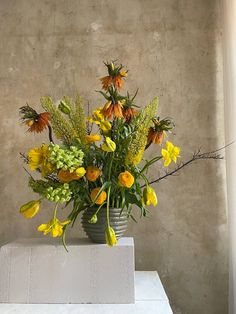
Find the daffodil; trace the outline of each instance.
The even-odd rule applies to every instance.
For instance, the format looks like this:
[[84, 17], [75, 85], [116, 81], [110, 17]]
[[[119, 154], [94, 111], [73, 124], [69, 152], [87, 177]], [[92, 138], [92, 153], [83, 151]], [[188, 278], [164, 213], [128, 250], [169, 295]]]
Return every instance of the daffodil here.
[[104, 131], [102, 132], [107, 133], [111, 128], [111, 123], [109, 121], [105, 120], [105, 117], [103, 113], [102, 112], [103, 108], [101, 106], [94, 111], [93, 112], [92, 116], [87, 118], [87, 119], [90, 123], [94, 123], [98, 125], [101, 131]]
[[101, 149], [106, 152], [114, 152], [116, 149], [116, 143], [113, 141], [112, 141], [110, 137], [105, 137], [105, 142], [106, 143], [102, 144]]
[[106, 230], [105, 231], [105, 236], [106, 244], [109, 246], [113, 246], [117, 244], [117, 239], [113, 228], [109, 226], [108, 226]]
[[25, 204], [20, 207], [20, 213], [26, 218], [33, 218], [38, 212], [40, 208], [40, 200], [34, 200]]
[[49, 155], [50, 155], [48, 146], [46, 144], [42, 144], [42, 146], [38, 148], [34, 148], [29, 151], [28, 154], [29, 168], [32, 170], [40, 170], [43, 177], [48, 174], [52, 173], [54, 168], [52, 164], [48, 161]]
[[175, 146], [169, 141], [167, 141], [166, 144], [166, 149], [163, 148], [161, 151], [162, 157], [164, 161], [164, 166], [167, 167], [168, 167], [172, 160], [175, 164], [177, 162], [177, 158], [179, 157], [180, 152], [180, 148], [176, 146]]
[[62, 235], [63, 233], [63, 227], [71, 222], [69, 221], [71, 220], [67, 220], [63, 222], [60, 221], [55, 217], [46, 224], [42, 224], [38, 227], [38, 231], [44, 233], [44, 235], [48, 235], [46, 234], [51, 233], [52, 238], [53, 237], [57, 237]]
[[144, 204], [148, 206], [151, 205], [156, 206], [158, 204], [158, 200], [155, 192], [154, 189], [149, 186], [145, 187], [147, 188], [144, 188], [143, 192], [143, 196], [142, 200]]
[[129, 171], [125, 171], [125, 172], [120, 173], [118, 177], [119, 183], [120, 185], [124, 187], [129, 188], [133, 185], [134, 181], [134, 177], [133, 176]]

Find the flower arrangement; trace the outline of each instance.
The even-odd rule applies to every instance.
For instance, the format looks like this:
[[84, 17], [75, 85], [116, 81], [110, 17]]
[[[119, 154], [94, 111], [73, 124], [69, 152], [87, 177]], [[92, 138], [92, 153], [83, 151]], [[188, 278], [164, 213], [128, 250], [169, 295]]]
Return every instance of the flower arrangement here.
[[[93, 208], [93, 212], [88, 222], [95, 225], [98, 221], [100, 209], [106, 209], [106, 222], [104, 238], [109, 247], [117, 244], [117, 236], [111, 225], [109, 215], [112, 208], [119, 208], [121, 213], [125, 210], [126, 216], [135, 220], [133, 213], [133, 205], [139, 208], [141, 217], [147, 216], [149, 212], [147, 207], [151, 205], [156, 206], [158, 202], [157, 195], [151, 185], [174, 173], [195, 160], [212, 158], [217, 159], [222, 158], [215, 152], [202, 154], [199, 150], [187, 162], [178, 164], [175, 169], [152, 181], [148, 180], [148, 170], [154, 163], [160, 163], [164, 169], [175, 163], [180, 156], [180, 148], [168, 140], [168, 134], [174, 129], [174, 122], [168, 118], [161, 119], [157, 114], [158, 99], [154, 98], [145, 108], [139, 108], [135, 103], [137, 92], [132, 96], [128, 93], [125, 95], [121, 94], [121, 90], [128, 75], [128, 71], [124, 69], [123, 65], [119, 65], [115, 62], [104, 63], [109, 74], [101, 79], [102, 87], [101, 95], [105, 98], [105, 104], [99, 107], [86, 117], [80, 96], [76, 97], [75, 101], [65, 95], [56, 105], [50, 97], [41, 97], [41, 104], [46, 112], [38, 113], [28, 105], [21, 107], [20, 112], [22, 122], [28, 127], [28, 131], [38, 133], [48, 130], [49, 136], [49, 143], [43, 143], [39, 146], [31, 149], [27, 154], [21, 154], [31, 171], [37, 171], [42, 178], [36, 179], [29, 172], [29, 187], [40, 197], [21, 206], [20, 213], [27, 218], [32, 218], [39, 212], [42, 200], [47, 200], [55, 204], [53, 211], [49, 210], [50, 220], [38, 226], [38, 231], [45, 235], [49, 234], [53, 237], [62, 237], [64, 244], [66, 227], [73, 226], [80, 212]], [[157, 144], [156, 155], [148, 161], [144, 156], [145, 151], [152, 144]], [[59, 210], [66, 210], [68, 214], [65, 222], [59, 219]]]

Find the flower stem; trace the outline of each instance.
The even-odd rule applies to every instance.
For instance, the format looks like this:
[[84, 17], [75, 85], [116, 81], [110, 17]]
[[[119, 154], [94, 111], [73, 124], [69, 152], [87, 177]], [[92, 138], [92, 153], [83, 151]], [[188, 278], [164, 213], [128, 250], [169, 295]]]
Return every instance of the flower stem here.
[[111, 186], [108, 187], [107, 196], [107, 226], [110, 227], [109, 214], [109, 210], [110, 196], [110, 192]]
[[56, 216], [59, 203], [56, 203], [54, 210], [53, 220], [54, 218], [55, 220]]

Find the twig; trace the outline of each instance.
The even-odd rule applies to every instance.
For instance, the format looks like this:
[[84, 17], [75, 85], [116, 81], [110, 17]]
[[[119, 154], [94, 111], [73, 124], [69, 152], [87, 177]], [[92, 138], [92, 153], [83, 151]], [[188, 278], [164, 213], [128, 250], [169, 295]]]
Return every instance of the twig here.
[[49, 137], [49, 141], [52, 143], [54, 143], [52, 135], [52, 129], [50, 125], [48, 124]]
[[[200, 160], [212, 159], [216, 160], [220, 160], [224, 159], [224, 157], [216, 153], [224, 149], [230, 145], [233, 143], [231, 143], [221, 148], [214, 151], [203, 153], [201, 153], [200, 149], [195, 153], [193, 154], [192, 158], [187, 161], [180, 164], [173, 170], [169, 172], [167, 172], [163, 175], [156, 179], [148, 183], [150, 184], [150, 185], [158, 182], [168, 177], [169, 176], [173, 175], [180, 170], [186, 166], [190, 164], [195, 161]], [[145, 185], [141, 186], [144, 187]]]

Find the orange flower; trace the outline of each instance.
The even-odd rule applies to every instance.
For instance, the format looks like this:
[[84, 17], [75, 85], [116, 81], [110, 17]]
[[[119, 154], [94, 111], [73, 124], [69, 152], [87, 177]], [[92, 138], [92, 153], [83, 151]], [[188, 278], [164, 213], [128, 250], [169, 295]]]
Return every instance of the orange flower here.
[[119, 89], [121, 89], [123, 85], [123, 83], [121, 75], [119, 75], [119, 74], [115, 76], [113, 80], [114, 82], [115, 87]]
[[113, 80], [112, 76], [107, 76], [100, 78], [100, 79], [102, 83], [102, 87], [105, 91], [106, 90], [111, 86]]
[[134, 181], [134, 177], [133, 176], [130, 172], [126, 171], [121, 173], [120, 173], [118, 177], [119, 183], [121, 186], [129, 188], [133, 185]]
[[75, 171], [71, 173], [67, 170], [65, 170], [61, 169], [58, 174], [58, 177], [61, 182], [66, 183], [70, 182], [74, 180], [78, 180], [82, 178], [86, 172], [84, 168], [82, 167], [80, 167], [75, 170]]
[[123, 108], [123, 115], [127, 123], [129, 123], [132, 118], [136, 115], [137, 115], [138, 112], [133, 108], [129, 106], [129, 107], [127, 106]]
[[100, 176], [101, 172], [100, 169], [94, 166], [88, 166], [86, 170], [86, 176], [87, 180], [92, 182], [96, 181], [96, 179]]
[[106, 104], [105, 105], [102, 110], [102, 114], [107, 118], [110, 119], [114, 116], [113, 115], [118, 118], [123, 118], [123, 115], [122, 110], [123, 106], [118, 100], [118, 102], [114, 104], [111, 101]]
[[164, 137], [164, 133], [162, 130], [161, 132], [155, 131], [155, 129], [154, 128], [150, 128], [149, 130], [147, 142], [148, 145], [152, 143], [158, 144], [161, 145], [163, 141]]
[[[99, 205], [103, 204], [103, 203], [106, 199], [107, 195], [105, 191], [102, 191], [98, 198], [97, 199], [95, 203], [95, 204]], [[91, 200], [94, 202], [95, 199], [100, 190], [99, 186], [98, 188], [94, 188], [91, 192], [90, 197], [91, 195]]]

